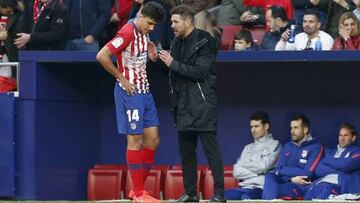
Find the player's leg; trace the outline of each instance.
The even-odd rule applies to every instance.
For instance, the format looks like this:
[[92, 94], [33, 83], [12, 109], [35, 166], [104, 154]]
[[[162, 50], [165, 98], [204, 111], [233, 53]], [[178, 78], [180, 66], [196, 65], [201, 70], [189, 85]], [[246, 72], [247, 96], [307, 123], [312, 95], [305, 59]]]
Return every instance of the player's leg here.
[[143, 135], [127, 135], [127, 144], [126, 157], [128, 168], [129, 173], [132, 180], [133, 186], [133, 193], [129, 194], [130, 198], [133, 198], [134, 194], [136, 196], [141, 196], [144, 189], [143, 174], [143, 170], [141, 156], [141, 149], [143, 141]]
[[265, 180], [264, 187], [262, 195], [262, 199], [269, 200], [273, 199], [277, 199], [279, 196], [279, 186], [280, 178], [276, 175], [273, 173], [267, 173], [265, 176]]
[[156, 150], [158, 146], [160, 141], [159, 134], [159, 122], [156, 109], [153, 98], [150, 92], [144, 95], [145, 110], [144, 111], [144, 117], [143, 119], [144, 123], [143, 128], [144, 126], [144, 135], [143, 146], [141, 152], [141, 157], [143, 165], [143, 181], [145, 182], [147, 178], [153, 164]]
[[144, 109], [140, 93], [133, 96], [128, 95], [118, 84], [115, 84], [114, 96], [116, 108], [116, 112], [118, 131], [119, 134], [127, 134], [127, 143], [126, 158], [128, 166], [128, 170], [133, 183], [133, 191], [129, 195], [131, 199], [134, 195], [138, 196], [142, 195], [144, 189], [144, 185], [142, 173], [143, 173], [142, 167], [141, 152], [143, 141], [143, 121], [142, 121]]

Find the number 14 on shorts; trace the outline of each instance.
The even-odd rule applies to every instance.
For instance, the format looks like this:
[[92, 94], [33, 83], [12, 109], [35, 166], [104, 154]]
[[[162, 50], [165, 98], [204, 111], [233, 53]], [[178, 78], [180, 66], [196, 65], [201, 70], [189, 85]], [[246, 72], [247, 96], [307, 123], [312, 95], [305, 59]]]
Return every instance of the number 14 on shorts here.
[[140, 117], [139, 119], [139, 113], [138, 109], [134, 109], [132, 110], [128, 110], [126, 111], [128, 118], [128, 120], [129, 122], [134, 121], [139, 121]]

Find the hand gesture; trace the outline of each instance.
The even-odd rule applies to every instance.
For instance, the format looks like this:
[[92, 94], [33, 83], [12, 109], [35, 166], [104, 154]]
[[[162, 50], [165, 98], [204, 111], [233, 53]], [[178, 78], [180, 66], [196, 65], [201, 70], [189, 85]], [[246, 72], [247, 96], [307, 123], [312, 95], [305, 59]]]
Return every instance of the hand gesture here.
[[150, 60], [154, 62], [157, 61], [158, 57], [159, 57], [157, 53], [157, 49], [154, 43], [150, 41], [148, 43], [148, 53]]
[[121, 79], [117, 79], [117, 80], [120, 84], [119, 85], [121, 84], [121, 87], [125, 89], [128, 95], [129, 95], [133, 96], [136, 92], [136, 88], [134, 84], [132, 84], [124, 78], [122, 77]]
[[249, 22], [249, 20], [252, 14], [250, 10], [246, 11], [240, 16], [240, 21], [243, 22]]
[[311, 181], [305, 180], [309, 177], [305, 176], [294, 176], [296, 177], [292, 177], [290, 181], [291, 181], [291, 183], [303, 185], [307, 185], [311, 183]]
[[346, 29], [342, 24], [339, 29], [339, 34], [345, 41], [350, 38], [351, 29]]
[[159, 56], [160, 58], [169, 68], [173, 60], [173, 58], [170, 54], [170, 53], [164, 50], [161, 50]]

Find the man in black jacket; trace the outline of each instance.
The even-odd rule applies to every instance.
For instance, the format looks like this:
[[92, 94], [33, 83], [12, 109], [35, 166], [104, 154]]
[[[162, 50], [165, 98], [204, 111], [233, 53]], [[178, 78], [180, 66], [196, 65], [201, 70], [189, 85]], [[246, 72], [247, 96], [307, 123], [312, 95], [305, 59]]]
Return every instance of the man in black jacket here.
[[25, 27], [24, 29], [26, 33], [17, 33], [18, 37], [15, 41], [15, 43], [18, 48], [23, 48], [25, 45], [27, 50], [64, 50], [65, 41], [69, 25], [69, 14], [67, 9], [64, 4], [57, 0], [36, 0], [34, 1], [29, 1], [27, 7], [24, 20]]
[[65, 47], [66, 50], [71, 51], [98, 51], [99, 47], [99, 38], [105, 34], [104, 30], [109, 22], [111, 15], [111, 0], [63, 0], [66, 6], [68, 7], [70, 15], [70, 27], [67, 41]]
[[217, 49], [215, 40], [207, 32], [194, 28], [193, 22], [194, 18], [194, 12], [188, 7], [183, 5], [175, 7], [171, 11], [171, 19], [175, 37], [171, 47], [171, 54], [166, 51], [161, 51], [159, 55], [160, 58], [170, 70], [172, 105], [178, 135], [182, 165], [184, 184], [186, 193], [177, 201], [182, 202], [191, 202], [198, 201], [196, 188], [197, 178], [197, 166], [196, 149], [198, 137], [201, 139], [205, 153], [209, 162], [214, 179], [215, 187], [215, 192], [210, 202], [225, 202], [223, 197], [224, 193], [224, 188], [223, 165], [219, 145], [216, 138], [217, 124], [217, 110], [216, 73], [215, 60]]

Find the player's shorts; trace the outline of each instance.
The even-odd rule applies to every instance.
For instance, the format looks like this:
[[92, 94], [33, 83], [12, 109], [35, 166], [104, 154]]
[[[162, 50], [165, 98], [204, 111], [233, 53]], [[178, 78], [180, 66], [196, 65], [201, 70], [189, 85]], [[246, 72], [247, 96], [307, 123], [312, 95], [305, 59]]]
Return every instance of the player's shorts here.
[[117, 125], [119, 134], [142, 135], [145, 131], [142, 129], [150, 127], [158, 126], [159, 122], [156, 109], [154, 102], [153, 97], [151, 93], [137, 93], [132, 96], [127, 94], [127, 92], [120, 87], [118, 82], [117, 84], [116, 82], [114, 90], [114, 95], [116, 111]]

